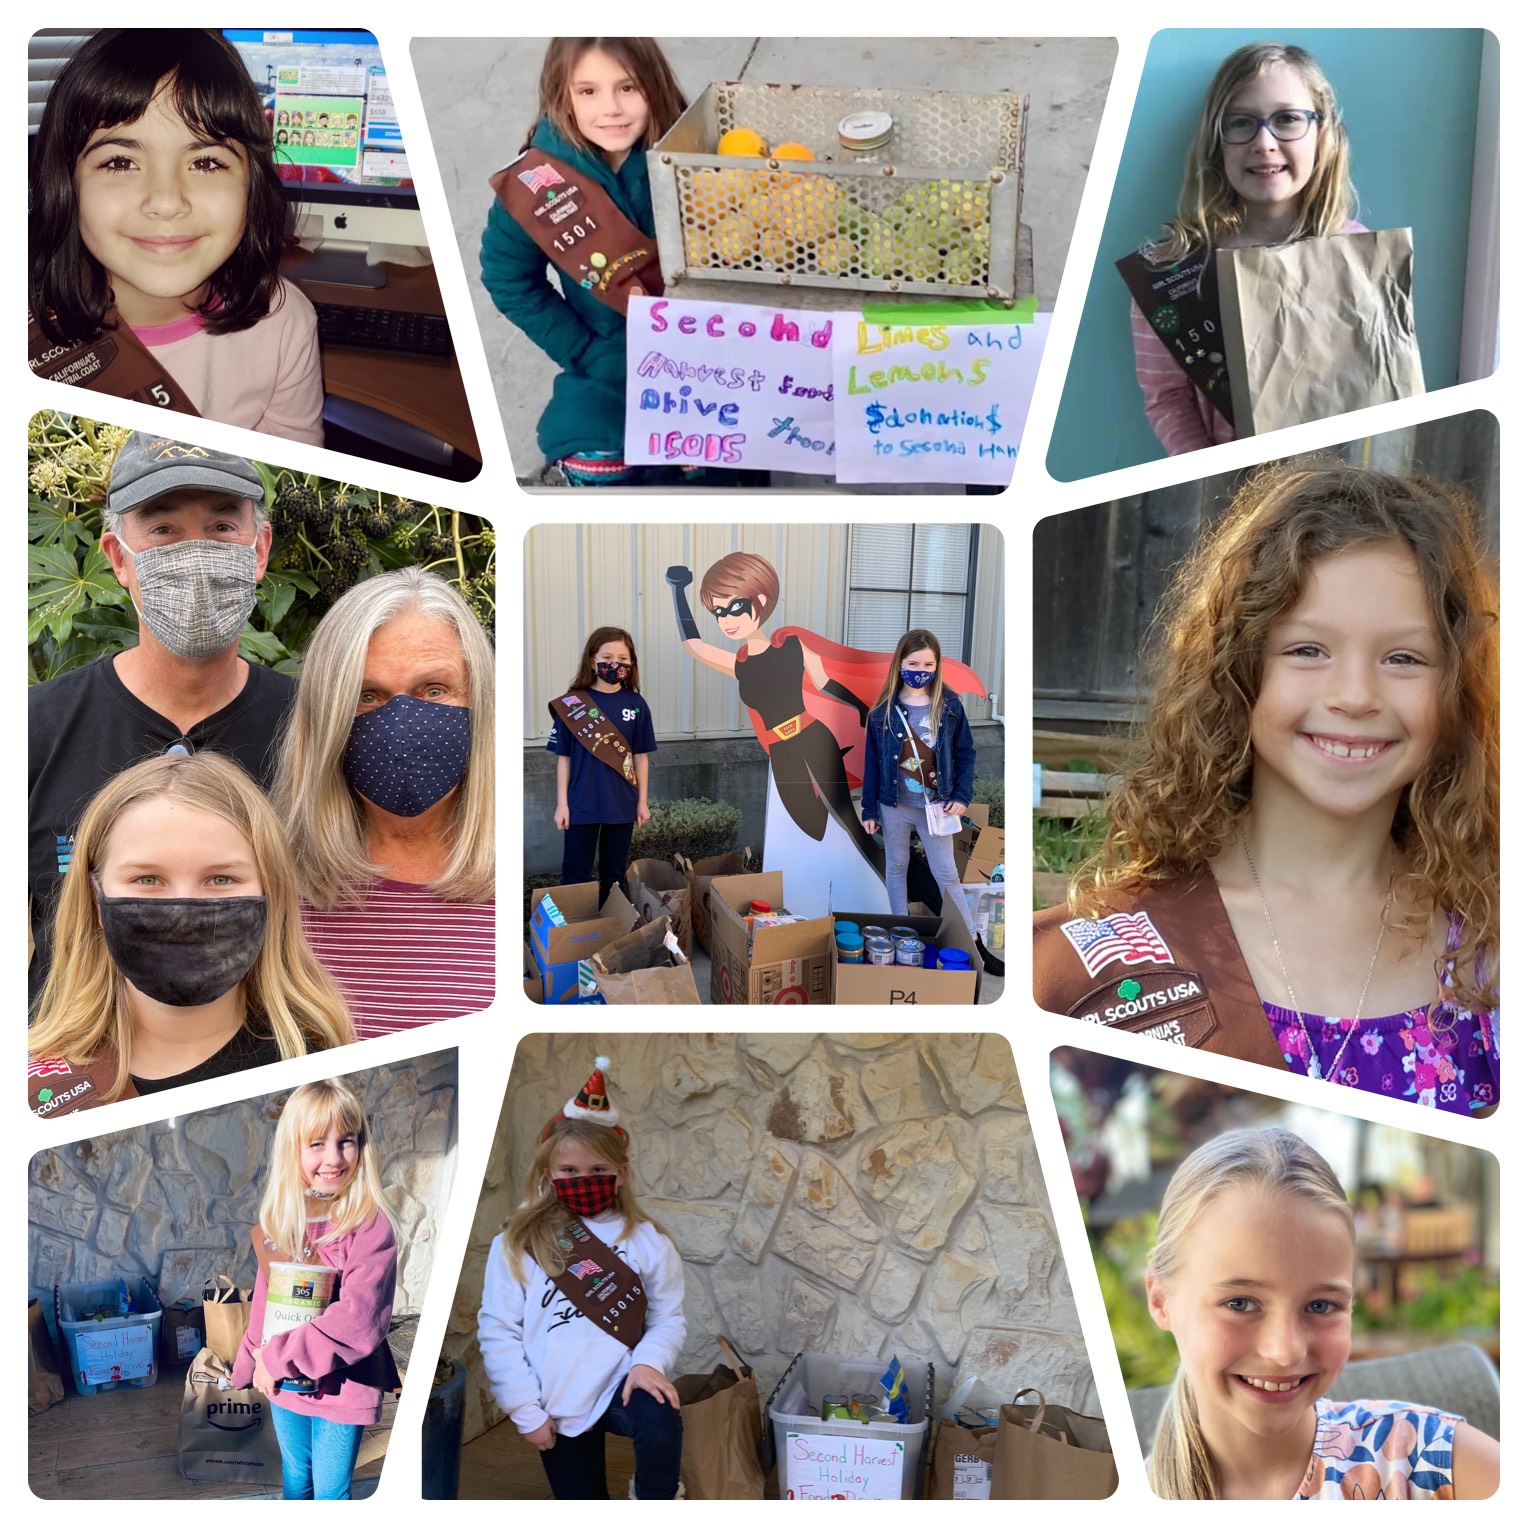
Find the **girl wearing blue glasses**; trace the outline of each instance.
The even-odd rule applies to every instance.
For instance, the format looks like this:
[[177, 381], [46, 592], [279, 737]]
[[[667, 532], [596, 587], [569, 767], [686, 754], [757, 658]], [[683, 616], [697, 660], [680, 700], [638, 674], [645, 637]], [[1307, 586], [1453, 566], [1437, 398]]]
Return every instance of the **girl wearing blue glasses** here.
[[[1179, 198], [1179, 214], [1144, 253], [1156, 266], [1185, 263], [1217, 249], [1282, 244], [1304, 238], [1366, 231], [1351, 217], [1357, 202], [1349, 171], [1349, 140], [1332, 87], [1314, 58], [1298, 46], [1258, 42], [1241, 47], [1223, 61], [1208, 88]], [[1139, 304], [1131, 303], [1131, 324], [1137, 372], [1148, 420], [1170, 456], [1234, 439], [1233, 425], [1179, 364]]]

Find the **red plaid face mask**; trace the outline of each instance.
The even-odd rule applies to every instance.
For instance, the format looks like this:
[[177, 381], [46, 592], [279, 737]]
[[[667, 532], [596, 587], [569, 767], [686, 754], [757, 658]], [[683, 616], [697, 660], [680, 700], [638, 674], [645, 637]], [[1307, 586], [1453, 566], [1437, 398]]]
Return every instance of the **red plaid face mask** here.
[[606, 1212], [615, 1204], [619, 1191], [618, 1174], [603, 1174], [551, 1179], [554, 1193], [563, 1206], [580, 1217], [597, 1216]]

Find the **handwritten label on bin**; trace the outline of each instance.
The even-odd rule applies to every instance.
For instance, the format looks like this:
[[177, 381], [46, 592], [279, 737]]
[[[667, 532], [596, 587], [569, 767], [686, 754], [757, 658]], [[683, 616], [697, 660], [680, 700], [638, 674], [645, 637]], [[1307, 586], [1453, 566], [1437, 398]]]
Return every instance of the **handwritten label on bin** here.
[[836, 315], [833, 340], [833, 377], [837, 479], [846, 482], [945, 482], [1008, 485], [1012, 476], [1051, 317], [1037, 311], [1030, 322], [956, 321], [917, 323], [912, 309], [907, 323], [872, 322], [853, 315]]
[[75, 1343], [82, 1383], [96, 1385], [147, 1376], [153, 1367], [154, 1329], [146, 1323], [78, 1330], [75, 1335]]
[[844, 315], [711, 301], [645, 297], [632, 299], [627, 313], [626, 462], [677, 467], [834, 473], [833, 335]]
[[905, 1442], [863, 1435], [854, 1436], [787, 1431], [783, 1461], [787, 1500], [899, 1500], [902, 1495]]

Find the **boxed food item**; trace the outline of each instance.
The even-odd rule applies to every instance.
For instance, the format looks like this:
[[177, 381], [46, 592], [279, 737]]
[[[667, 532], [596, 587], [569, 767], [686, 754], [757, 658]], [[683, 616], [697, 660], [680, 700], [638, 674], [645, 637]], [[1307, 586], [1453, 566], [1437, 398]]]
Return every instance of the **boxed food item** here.
[[580, 997], [579, 966], [608, 944], [630, 931], [638, 923], [636, 912], [618, 886], [613, 886], [602, 905], [599, 901], [597, 881], [578, 885], [554, 887], [540, 894], [532, 913], [530, 949], [542, 986], [543, 1003], [573, 1003]]
[[[832, 920], [826, 917], [779, 923], [776, 915], [785, 912], [782, 873], [768, 870], [759, 874], [714, 877], [709, 888], [709, 905], [712, 967], [711, 998], [714, 1004], [804, 1004], [831, 1002]], [[754, 902], [766, 903], [772, 912], [753, 916], [749, 913]]]
[[946, 898], [942, 916], [833, 911], [833, 921], [849, 921], [862, 927], [910, 927], [921, 943], [964, 952], [971, 963], [971, 969], [942, 969], [896, 963], [888, 965], [834, 961], [832, 995], [834, 1004], [973, 1004], [980, 1000], [982, 962], [954, 899]]

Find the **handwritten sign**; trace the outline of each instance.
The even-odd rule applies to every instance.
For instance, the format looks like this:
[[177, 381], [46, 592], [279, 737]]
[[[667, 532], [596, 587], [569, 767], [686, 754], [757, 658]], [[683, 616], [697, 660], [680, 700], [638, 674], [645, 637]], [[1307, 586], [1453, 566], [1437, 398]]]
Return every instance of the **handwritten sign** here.
[[1031, 322], [949, 322], [888, 324], [839, 315], [832, 338], [836, 475], [843, 482], [937, 482], [1009, 484], [1049, 329], [1050, 314], [1036, 313]]
[[626, 460], [631, 463], [833, 474], [833, 335], [842, 315], [729, 303], [642, 297], [630, 302], [627, 319]]
[[148, 1325], [139, 1323], [123, 1326], [80, 1329], [76, 1334], [75, 1342], [82, 1383], [94, 1385], [145, 1377], [153, 1368], [154, 1330]]
[[902, 1495], [902, 1476], [906, 1443], [866, 1435], [848, 1436], [787, 1431], [783, 1462], [787, 1500], [899, 1500]]

